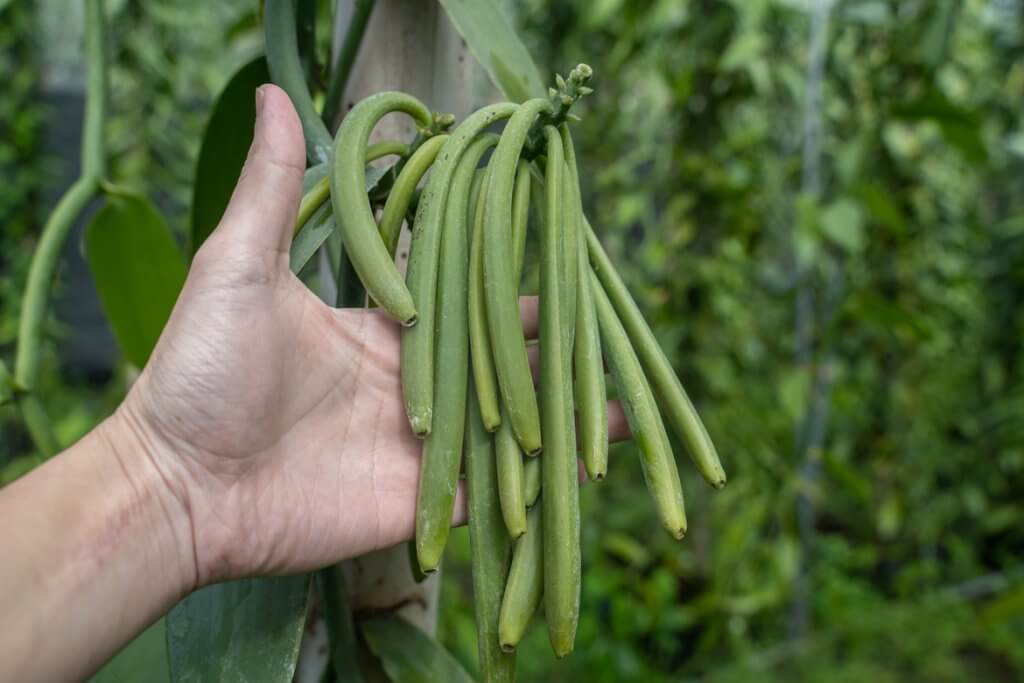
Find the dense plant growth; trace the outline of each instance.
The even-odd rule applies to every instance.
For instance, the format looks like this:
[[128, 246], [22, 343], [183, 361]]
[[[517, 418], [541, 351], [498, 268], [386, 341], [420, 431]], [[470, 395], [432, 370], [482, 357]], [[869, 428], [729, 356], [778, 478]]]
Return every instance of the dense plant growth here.
[[[677, 680], [683, 678], [795, 680], [1013, 680], [1021, 673], [1021, 480], [1024, 462], [1021, 292], [1024, 287], [1024, 207], [1021, 203], [1024, 8], [1014, 0], [842, 1], [825, 4], [819, 107], [807, 108], [813, 3], [532, 0], [521, 5], [526, 38], [545, 73], [585, 57], [600, 77], [572, 132], [578, 147], [583, 205], [714, 436], [733, 481], [712, 499], [684, 467], [689, 529], [687, 544], [651, 534], [651, 510], [634, 502], [644, 483], [630, 446], [612, 447], [607, 482], [580, 489], [589, 522], [582, 528], [583, 612], [573, 657], [555, 660], [543, 629], [528, 630], [518, 648], [522, 680]], [[110, 165], [112, 180], [160, 198], [180, 244], [189, 230], [190, 171], [213, 93], [262, 41], [256, 10], [250, 2], [223, 3], [202, 31], [181, 29], [207, 3], [137, 3], [114, 3], [111, 129], [122, 132]], [[10, 358], [28, 256], [47, 212], [40, 197], [39, 123], [10, 128], [18, 176], [20, 223], [3, 216], [1, 356]], [[468, 530], [454, 530], [448, 544], [440, 638], [468, 670], [478, 672]], [[109, 407], [59, 366], [46, 346], [39, 381], [66, 444]], [[10, 407], [0, 409], [8, 479], [38, 460]], [[0, 10], [20, 51], [15, 61], [29, 72], [38, 48], [26, 36], [35, 7], [12, 2]], [[821, 132], [817, 181], [806, 179], [806, 139], [816, 116]], [[796, 332], [799, 292], [810, 292], [811, 314]], [[50, 316], [43, 327], [47, 341], [69, 334]], [[2, 112], [40, 111], [36, 94]], [[523, 290], [537, 289], [540, 273], [527, 267]], [[36, 75], [5, 94], [34, 92]], [[372, 648], [388, 637], [383, 626], [367, 637]], [[47, 125], [78, 126], [50, 111]], [[105, 391], [116, 396], [124, 386], [119, 373]]]

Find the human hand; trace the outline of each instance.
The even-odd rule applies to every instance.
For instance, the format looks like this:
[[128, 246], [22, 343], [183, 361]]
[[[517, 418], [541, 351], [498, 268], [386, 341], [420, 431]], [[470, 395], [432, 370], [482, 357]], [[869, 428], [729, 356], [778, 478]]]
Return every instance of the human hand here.
[[[421, 441], [414, 437], [405, 417], [399, 379], [399, 327], [379, 311], [328, 308], [290, 272], [288, 252], [301, 191], [305, 157], [301, 127], [285, 93], [269, 85], [258, 92], [255, 139], [241, 177], [221, 223], [195, 256], [186, 284], [154, 352], [116, 417], [181, 506], [192, 538], [195, 586], [243, 575], [289, 573], [318, 567], [408, 539], [413, 533]], [[623, 438], [628, 430], [617, 407], [608, 420], [613, 438]], [[536, 302], [526, 301], [523, 317], [528, 336], [536, 332]], [[456, 507], [456, 523], [464, 516], [461, 495]]]

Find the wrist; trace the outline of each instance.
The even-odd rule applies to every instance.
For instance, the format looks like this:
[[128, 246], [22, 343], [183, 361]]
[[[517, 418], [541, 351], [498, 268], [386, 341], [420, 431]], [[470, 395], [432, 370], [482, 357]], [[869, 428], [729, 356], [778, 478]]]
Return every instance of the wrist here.
[[128, 508], [149, 531], [146, 548], [150, 554], [155, 571], [164, 573], [171, 599], [175, 601], [199, 587], [190, 499], [183, 473], [176, 470], [174, 457], [168, 457], [167, 447], [139, 416], [127, 400], [114, 414], [97, 427], [96, 434], [103, 442], [112, 466], [123, 480], [129, 497]]

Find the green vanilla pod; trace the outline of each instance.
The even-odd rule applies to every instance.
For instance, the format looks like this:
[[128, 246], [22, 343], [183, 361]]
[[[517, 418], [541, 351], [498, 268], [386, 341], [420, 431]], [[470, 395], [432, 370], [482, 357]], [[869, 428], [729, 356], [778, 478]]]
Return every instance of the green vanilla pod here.
[[726, 484], [726, 476], [714, 446], [702, 422], [652, 331], [600, 243], [591, 225], [584, 219], [588, 252], [591, 264], [629, 337], [669, 423], [686, 445], [691, 458], [704, 479], [715, 488], [720, 488]]
[[571, 387], [571, 356], [563, 349], [566, 339], [563, 327], [566, 322], [563, 311], [566, 295], [562, 282], [565, 252], [559, 228], [564, 209], [564, 164], [560, 137], [554, 127], [546, 126], [547, 160], [545, 171], [545, 219], [541, 236], [540, 310], [540, 364], [541, 426], [545, 447], [542, 459], [544, 550], [544, 603], [550, 643], [557, 657], [563, 657], [572, 652], [579, 615], [581, 572], [579, 488]]
[[663, 526], [677, 540], [685, 535], [687, 527], [682, 490], [678, 472], [658, 406], [630, 340], [611, 303], [595, 275], [591, 272], [590, 279], [604, 349], [632, 435], [639, 451], [645, 482], [655, 503]]
[[469, 369], [468, 308], [466, 283], [468, 275], [468, 209], [471, 187], [479, 159], [495, 141], [481, 135], [467, 149], [452, 178], [442, 238], [438, 280], [438, 309], [434, 366], [437, 376], [435, 400], [437, 423], [423, 443], [421, 466], [417, 501], [416, 530], [417, 557], [424, 574], [434, 571], [439, 564], [448, 538], [458, 483], [464, 437], [464, 425]]
[[358, 103], [343, 120], [335, 137], [333, 167], [331, 178], [331, 195], [335, 218], [341, 232], [345, 252], [369, 295], [392, 317], [405, 326], [414, 326], [417, 320], [417, 311], [411, 295], [378, 233], [378, 229], [365, 189], [365, 161], [368, 137], [379, 119], [392, 111], [400, 111], [410, 114], [421, 126], [429, 126], [434, 118], [423, 104], [411, 96], [396, 92], [384, 92], [369, 97]]
[[401, 344], [402, 389], [408, 419], [415, 435], [423, 437], [430, 432], [433, 419], [434, 376], [435, 311], [442, 223], [446, 215], [445, 207], [456, 166], [468, 148], [485, 129], [496, 122], [512, 115], [516, 108], [511, 102], [485, 106], [467, 117], [451, 134], [435, 160], [430, 176], [419, 199], [413, 224], [406, 282], [422, 324], [403, 330]]
[[520, 105], [507, 124], [490, 162], [492, 173], [486, 196], [483, 261], [483, 274], [489, 332], [501, 397], [516, 436], [523, 451], [532, 455], [542, 448], [540, 421], [519, 311], [518, 286], [513, 280], [512, 237], [512, 199], [519, 158], [531, 127], [540, 115], [552, 112], [552, 105], [545, 99], [532, 99]]

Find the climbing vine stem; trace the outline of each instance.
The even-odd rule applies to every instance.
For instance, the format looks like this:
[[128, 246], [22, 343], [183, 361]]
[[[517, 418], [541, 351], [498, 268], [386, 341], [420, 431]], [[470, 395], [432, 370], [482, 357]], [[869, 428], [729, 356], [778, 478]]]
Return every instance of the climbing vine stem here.
[[60, 200], [46, 222], [31, 262], [20, 315], [13, 377], [17, 403], [31, 438], [37, 449], [45, 456], [53, 455], [59, 447], [50, 422], [37, 395], [33, 393], [37, 388], [42, 348], [42, 330], [48, 307], [50, 291], [63, 246], [76, 220], [99, 191], [101, 180], [105, 173], [105, 149], [103, 131], [106, 108], [106, 91], [107, 69], [105, 45], [105, 21], [101, 0], [86, 0], [86, 17], [85, 36], [87, 60], [87, 87], [81, 151], [82, 175], [71, 186]]

